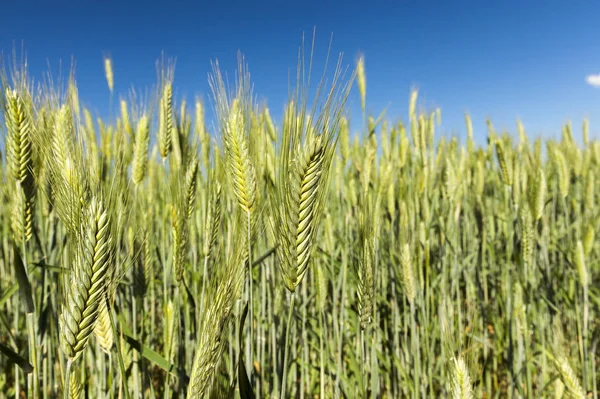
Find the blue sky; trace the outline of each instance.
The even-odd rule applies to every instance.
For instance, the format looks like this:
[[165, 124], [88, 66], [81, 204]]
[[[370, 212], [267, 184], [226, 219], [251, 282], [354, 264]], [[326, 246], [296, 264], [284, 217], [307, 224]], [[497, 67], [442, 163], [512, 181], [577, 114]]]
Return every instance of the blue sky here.
[[[198, 1], [49, 1], [23, 1], [3, 3], [0, 48], [5, 56], [24, 45], [32, 75], [39, 79], [50, 64], [54, 76], [59, 72], [59, 60], [66, 68], [74, 57], [81, 100], [97, 112], [105, 112], [109, 102], [102, 61], [105, 53], [113, 57], [116, 92], [125, 94], [130, 87], [145, 88], [156, 83], [156, 62], [163, 50], [167, 57], [176, 57], [175, 85], [177, 93], [191, 101], [197, 93], [208, 99], [210, 95], [207, 80], [211, 60], [218, 59], [224, 72], [234, 73], [239, 49], [246, 56], [257, 96], [266, 98], [275, 115], [282, 109], [288, 92], [288, 71], [295, 71], [298, 49], [304, 31], [309, 39], [316, 26], [316, 61], [322, 63], [333, 32], [332, 54], [343, 52], [345, 62], [353, 66], [358, 54], [364, 54], [366, 63], [368, 111], [376, 115], [387, 106], [389, 118], [406, 117], [410, 87], [419, 87], [422, 104], [431, 107], [441, 107], [444, 133], [464, 135], [464, 111], [472, 113], [476, 135], [481, 142], [485, 137], [485, 118], [489, 116], [498, 130], [505, 129], [515, 130], [515, 119], [520, 116], [529, 134], [557, 137], [563, 123], [570, 119], [577, 132], [584, 116], [590, 116], [592, 136], [600, 137], [600, 88], [586, 83], [586, 77], [600, 73], [600, 2], [586, 1], [374, 1], [365, 2], [313, 0], [300, 2]], [[354, 89], [350, 103], [354, 114], [359, 115], [359, 94]]]

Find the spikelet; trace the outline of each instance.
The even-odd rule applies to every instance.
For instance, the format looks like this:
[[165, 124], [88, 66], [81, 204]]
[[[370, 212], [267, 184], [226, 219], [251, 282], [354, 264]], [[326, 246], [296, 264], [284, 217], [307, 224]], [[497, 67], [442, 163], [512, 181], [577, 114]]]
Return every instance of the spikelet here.
[[527, 334], [527, 318], [524, 300], [523, 288], [520, 282], [516, 280], [513, 290], [514, 288], [513, 294], [514, 298], [513, 313], [516, 326], [516, 331], [520, 334]]
[[187, 108], [187, 104], [185, 100], [181, 100], [180, 109], [179, 113], [174, 115], [174, 124], [172, 132], [172, 137], [173, 141], [172, 148], [174, 157], [178, 166], [188, 159], [189, 143], [191, 128], [191, 118], [188, 113]]
[[565, 385], [561, 379], [559, 378], [558, 378], [554, 380], [554, 398], [557, 399], [563, 399], [565, 390]]
[[586, 177], [585, 186], [585, 190], [584, 205], [586, 212], [590, 213], [594, 211], [595, 201], [595, 175], [593, 170], [589, 170]]
[[78, 119], [80, 116], [80, 111], [81, 111], [79, 99], [77, 86], [73, 75], [69, 76], [68, 90], [67, 88], [69, 101], [73, 110]]
[[102, 175], [101, 161], [98, 147], [95, 128], [93, 118], [90, 112], [87, 108], [83, 108], [84, 119], [84, 125], [86, 154], [87, 154], [86, 160], [89, 166], [89, 172], [95, 186], [99, 185]]
[[400, 259], [402, 274], [402, 280], [405, 294], [408, 301], [412, 304], [414, 303], [416, 288], [416, 283], [412, 265], [411, 260], [410, 251], [410, 247], [408, 243], [404, 243], [401, 248]]
[[101, 202], [93, 197], [85, 215], [85, 229], [76, 253], [74, 266], [71, 271], [70, 282], [66, 288], [67, 292], [63, 300], [62, 309], [59, 318], [61, 348], [70, 361], [74, 361], [83, 353], [90, 335], [96, 325], [100, 304], [106, 294], [107, 272], [110, 268], [112, 239], [111, 234], [109, 217]]
[[364, 57], [362, 55], [357, 62], [357, 83], [361, 100], [361, 107], [364, 113], [365, 112], [366, 104], [366, 81], [364, 61]]
[[531, 212], [534, 219], [536, 221], [542, 217], [544, 209], [546, 192], [546, 182], [544, 170], [540, 165], [536, 172], [529, 178], [527, 187], [528, 191], [528, 199]]
[[474, 173], [474, 191], [479, 199], [483, 198], [485, 183], [485, 173], [486, 173], [484, 164], [484, 160], [479, 156], [476, 163], [476, 167]]
[[451, 384], [451, 395], [452, 399], [473, 399], [472, 385], [467, 366], [462, 356], [459, 357], [453, 359], [453, 374]]
[[147, 172], [149, 141], [149, 118], [145, 115], [143, 115], [138, 122], [136, 133], [132, 171], [132, 179], [135, 184], [140, 184], [145, 177]]
[[526, 267], [531, 266], [532, 262], [532, 258], [533, 250], [535, 243], [535, 232], [532, 218], [530, 210], [528, 207], [521, 207], [519, 217], [521, 232], [521, 258], [523, 262]]
[[195, 206], [196, 195], [197, 179], [198, 172], [199, 166], [199, 160], [194, 156], [190, 162], [186, 170], [185, 179], [185, 189], [187, 210], [186, 215], [187, 219], [190, 219], [193, 213]]
[[176, 329], [177, 315], [178, 313], [175, 308], [174, 302], [172, 299], [168, 299], [163, 307], [163, 342], [166, 344], [164, 349], [167, 359], [172, 359], [174, 355], [178, 342], [178, 334], [175, 333]]
[[566, 148], [565, 155], [567, 159], [570, 168], [575, 176], [580, 176], [583, 171], [584, 161], [581, 150], [574, 144], [567, 146]]
[[312, 140], [308, 142], [303, 149], [292, 162], [289, 178], [289, 187], [285, 197], [286, 209], [279, 212], [286, 212], [281, 218], [283, 222], [278, 224], [284, 234], [276, 234], [281, 241], [280, 250], [276, 253], [281, 257], [280, 262], [284, 283], [289, 291], [294, 292], [296, 287], [305, 275], [313, 245], [314, 233], [314, 220], [318, 204], [318, 191], [321, 186], [320, 182], [323, 171], [323, 164], [325, 153], [321, 136], [311, 136]]
[[393, 181], [388, 185], [387, 190], [387, 210], [390, 217], [394, 217], [396, 212], [396, 194], [395, 185]]
[[518, 207], [521, 202], [521, 192], [522, 186], [521, 182], [522, 172], [521, 173], [522, 167], [521, 163], [517, 157], [513, 157], [512, 176], [512, 180], [513, 182], [512, 187], [513, 199], [513, 203]]
[[573, 254], [573, 262], [576, 270], [578, 274], [580, 283], [583, 287], [587, 287], [589, 282], [589, 278], [585, 260], [585, 253], [583, 245], [581, 241], [582, 240], [578, 240], [575, 248]]
[[83, 386], [80, 378], [79, 373], [71, 371], [73, 372], [70, 373], [69, 394], [70, 399], [80, 399], [82, 398], [83, 390]]
[[398, 167], [401, 168], [405, 166], [407, 164], [409, 156], [410, 141], [406, 135], [407, 134], [402, 134], [400, 138], [400, 141], [398, 149], [398, 163], [399, 161]]
[[112, 65], [112, 61], [109, 57], [105, 57], [104, 60], [105, 75], [110, 92], [112, 93], [114, 88], [114, 78]]
[[491, 145], [492, 145], [496, 142], [497, 138], [496, 132], [492, 123], [491, 119], [487, 118], [486, 120], [486, 124], [488, 132], [488, 140]]
[[473, 132], [472, 121], [470, 115], [467, 113], [465, 113], [464, 118], [465, 118], [465, 122], [467, 135], [467, 150], [469, 154], [473, 152], [474, 143], [473, 140]]
[[205, 233], [203, 243], [203, 252], [205, 257], [211, 258], [219, 233], [221, 221], [221, 198], [222, 188], [220, 183], [216, 182], [214, 190], [212, 190], [209, 206], [205, 220], [205, 226], [204, 231]]
[[321, 266], [316, 268], [317, 297], [316, 298], [317, 308], [322, 312], [324, 311], [327, 303], [328, 295], [328, 281], [326, 277], [324, 268], [325, 267]]
[[148, 288], [153, 284], [154, 274], [154, 263], [155, 261], [153, 248], [151, 231], [149, 227], [146, 227], [144, 236], [143, 249], [143, 261], [144, 279]]
[[275, 125], [271, 117], [269, 109], [265, 107], [263, 113], [264, 119], [266, 126], [266, 130], [268, 134], [269, 139], [273, 142], [277, 141], [277, 133]]
[[363, 251], [362, 255], [359, 259], [358, 275], [359, 279], [357, 287], [358, 305], [358, 310], [360, 318], [361, 327], [364, 331], [372, 321], [374, 301], [374, 275], [373, 271], [374, 261], [374, 237], [370, 237], [371, 233], [366, 233], [367, 235], [363, 241]]
[[446, 158], [446, 162], [444, 172], [444, 188], [445, 188], [444, 192], [445, 196], [451, 205], [454, 201], [455, 195], [458, 185], [455, 168], [450, 158]]
[[584, 252], [586, 256], [589, 256], [593, 248], [593, 247], [595, 240], [595, 231], [593, 223], [589, 223], [586, 229], [583, 242]]
[[408, 234], [410, 225], [409, 222], [409, 217], [407, 205], [405, 200], [402, 200], [400, 204], [400, 213], [399, 217], [400, 221], [400, 237], [402, 238], [406, 238]]
[[172, 257], [173, 261], [173, 268], [175, 272], [176, 281], [179, 286], [183, 278], [185, 262], [185, 251], [187, 239], [185, 226], [187, 218], [183, 215], [182, 210], [172, 205], [170, 206], [171, 218], [173, 246], [173, 253]]
[[228, 169], [229, 175], [232, 181], [237, 202], [244, 212], [251, 213], [255, 202], [256, 192], [256, 174], [255, 169], [251, 161], [248, 147], [244, 117], [239, 99], [235, 99], [231, 106], [229, 115], [224, 132], [224, 143], [227, 160], [226, 164]]
[[31, 239], [33, 232], [34, 204], [34, 197], [26, 194], [23, 188], [18, 186], [14, 191], [10, 200], [11, 204], [11, 210], [10, 214], [11, 218], [11, 227], [13, 234], [14, 240], [18, 242], [22, 241], [27, 242]]
[[164, 86], [162, 95], [159, 101], [159, 113], [158, 136], [158, 141], [160, 153], [162, 158], [166, 158], [172, 149], [172, 139], [174, 126], [173, 121], [172, 87], [172, 83], [169, 81]]
[[[433, 145], [435, 134], [435, 120], [436, 114], [435, 112], [431, 112], [428, 119], [426, 123], [426, 142], [428, 147], [430, 147]], [[456, 138], [453, 139], [456, 140]]]
[[559, 190], [562, 197], [566, 198], [569, 192], [570, 174], [569, 168], [566, 160], [564, 156], [561, 151], [556, 147], [553, 152], [555, 162], [558, 175], [558, 180]]
[[106, 353], [106, 354], [110, 354], [114, 343], [114, 338], [113, 331], [111, 325], [110, 315], [109, 310], [107, 306], [106, 300], [101, 300], [98, 311], [98, 319], [94, 329], [94, 334], [99, 345], [102, 351]]
[[346, 117], [342, 117], [340, 121], [340, 153], [344, 162], [348, 160], [350, 156], [350, 135], [348, 121]]
[[82, 217], [82, 211], [88, 203], [89, 197], [89, 188], [83, 169], [79, 166], [83, 164], [80, 146], [74, 144], [75, 135], [72, 115], [68, 106], [63, 105], [55, 116], [49, 139], [50, 143], [49, 153], [47, 157], [52, 189], [55, 193], [53, 204], [61, 221], [72, 236], [78, 236]]
[[555, 359], [553, 357], [553, 362], [557, 371], [560, 375], [561, 379], [565, 386], [567, 398], [572, 399], [585, 399], [586, 395], [568, 361], [564, 356], [560, 356], [559, 358]]
[[496, 140], [496, 151], [501, 171], [502, 180], [505, 185], [510, 186], [512, 185], [512, 174], [509, 168], [510, 162], [511, 162], [504, 150], [501, 140]]
[[376, 139], [375, 134], [370, 134], [366, 144], [365, 152], [364, 161], [361, 173], [362, 173], [362, 177], [361, 184], [362, 182], [363, 195], [365, 195], [369, 189], [373, 175], [375, 164], [375, 159], [377, 151], [377, 143]]
[[426, 175], [428, 171], [427, 166], [427, 136], [428, 128], [427, 130], [428, 124], [425, 115], [421, 114], [418, 120], [418, 132], [417, 137], [418, 143], [418, 148], [420, 151], [420, 155], [424, 173]]
[[523, 125], [520, 119], [517, 119], [517, 128], [520, 141], [519, 144], [521, 151], [527, 144], [528, 146], [528, 139]]
[[411, 92], [409, 103], [409, 119], [412, 123], [413, 120], [416, 120], [416, 104], [418, 96], [418, 90], [414, 89]]
[[132, 138], [134, 133], [129, 114], [127, 101], [122, 99], [121, 101], [120, 99], [120, 105], [121, 119], [123, 124], [123, 128], [127, 134]]
[[24, 103], [22, 99], [15, 90], [6, 89], [6, 106], [5, 121], [7, 128], [6, 150], [7, 152], [7, 163], [12, 173], [13, 178], [22, 186], [26, 188], [33, 184], [29, 179], [33, 178], [31, 173], [33, 152], [32, 133], [32, 124]]
[[248, 262], [247, 253], [241, 245], [228, 263], [219, 283], [210, 296], [210, 300], [198, 330], [196, 349], [187, 394], [188, 399], [203, 398], [211, 389], [218, 364], [224, 349], [224, 338], [228, 328], [230, 316], [233, 308], [234, 302], [240, 295], [246, 262]]
[[574, 142], [573, 136], [572, 134], [571, 121], [567, 121], [563, 127], [562, 132], [562, 141], [567, 144], [573, 144]]

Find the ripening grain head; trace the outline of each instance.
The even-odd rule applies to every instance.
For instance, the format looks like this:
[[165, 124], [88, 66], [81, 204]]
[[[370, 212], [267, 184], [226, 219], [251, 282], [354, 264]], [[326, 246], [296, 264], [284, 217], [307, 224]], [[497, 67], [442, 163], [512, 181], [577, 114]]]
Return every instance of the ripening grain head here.
[[105, 57], [104, 59], [105, 77], [110, 91], [112, 94], [114, 87], [114, 77], [113, 72], [112, 61], [110, 57]]

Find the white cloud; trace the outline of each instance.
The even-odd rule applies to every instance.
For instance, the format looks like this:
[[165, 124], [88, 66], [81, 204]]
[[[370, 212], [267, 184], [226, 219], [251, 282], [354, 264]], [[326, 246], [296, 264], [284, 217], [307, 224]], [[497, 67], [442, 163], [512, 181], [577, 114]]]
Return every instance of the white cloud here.
[[586, 82], [590, 85], [597, 88], [600, 88], [600, 74], [595, 74], [591, 75], [588, 75], [586, 78]]

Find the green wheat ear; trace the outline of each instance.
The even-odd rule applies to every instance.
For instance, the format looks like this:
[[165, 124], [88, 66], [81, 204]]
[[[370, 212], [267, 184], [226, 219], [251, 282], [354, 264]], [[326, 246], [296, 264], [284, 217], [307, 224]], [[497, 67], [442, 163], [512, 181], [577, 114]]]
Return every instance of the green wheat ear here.
[[229, 327], [229, 319], [232, 313], [235, 300], [240, 297], [246, 264], [248, 262], [247, 253], [244, 246], [239, 246], [229, 261], [219, 281], [210, 294], [211, 301], [209, 302], [199, 328], [195, 354], [187, 394], [188, 399], [204, 398], [212, 387], [218, 365], [225, 347], [224, 337]]
[[546, 180], [544, 171], [541, 165], [539, 165], [536, 172], [531, 174], [529, 179], [527, 188], [528, 192], [528, 199], [530, 208], [534, 221], [539, 220], [543, 215], [546, 192]]
[[461, 357], [453, 359], [453, 374], [451, 382], [451, 391], [452, 399], [473, 399], [472, 385], [467, 366], [465, 360]]
[[149, 142], [149, 116], [143, 115], [138, 122], [134, 147], [133, 163], [132, 170], [132, 179], [135, 184], [139, 185], [145, 177], [147, 173]]
[[166, 159], [172, 148], [173, 120], [172, 95], [172, 87], [171, 82], [166, 82], [159, 104], [159, 123], [158, 140], [161, 157]]
[[107, 279], [107, 272], [110, 268], [112, 240], [109, 217], [102, 204], [97, 198], [93, 198], [85, 214], [85, 224], [81, 239], [75, 255], [75, 262], [72, 269], [65, 295], [59, 320], [61, 335], [61, 347], [66, 356], [73, 362], [81, 355], [96, 324], [101, 301], [105, 299]]
[[213, 252], [217, 241], [221, 222], [221, 203], [222, 187], [217, 181], [213, 190], [211, 190], [210, 202], [209, 202], [205, 220], [205, 225], [203, 245], [203, 252], [204, 256], [210, 259], [214, 256]]
[[[359, 279], [357, 287], [358, 303], [358, 308], [360, 319], [361, 327], [364, 331], [372, 321], [374, 311], [375, 297], [374, 284], [375, 286], [374, 269], [374, 237], [368, 236], [363, 239], [363, 253], [359, 261], [359, 266], [358, 275]], [[370, 231], [368, 235], [372, 234]]]
[[256, 174], [254, 166], [251, 161], [248, 147], [244, 117], [240, 99], [234, 99], [230, 108], [229, 115], [224, 132], [224, 143], [226, 155], [226, 163], [233, 185], [236, 198], [239, 205], [245, 212], [252, 213], [256, 195]]
[[32, 127], [31, 118], [28, 114], [24, 101], [15, 90], [6, 89], [6, 100], [5, 121], [7, 128], [7, 138], [6, 142], [7, 162], [14, 179], [22, 185], [32, 183], [26, 181], [31, 175], [33, 146], [32, 139]]
[[79, 399], [82, 397], [83, 393], [83, 387], [80, 376], [78, 375], [79, 373], [74, 370], [70, 373], [70, 382], [69, 387], [70, 395], [70, 399]]
[[562, 381], [565, 387], [567, 398], [572, 399], [586, 399], [586, 394], [579, 381], [575, 373], [571, 367], [567, 358], [561, 355], [562, 356], [555, 357], [547, 353], [553, 362], [556, 369], [559, 374]]
[[281, 227], [285, 230], [285, 234], [280, 237], [282, 241], [280, 254], [281, 258], [280, 264], [286, 288], [292, 292], [302, 279], [306, 272], [313, 243], [315, 225], [314, 225], [317, 209], [317, 196], [323, 171], [324, 150], [320, 136], [316, 136], [312, 143], [307, 143], [306, 147], [292, 162], [293, 166], [290, 175], [285, 200], [286, 208], [280, 212], [285, 213], [285, 221]]
[[496, 142], [496, 151], [502, 174], [502, 180], [504, 184], [509, 186], [512, 185], [512, 174], [509, 168], [509, 159], [507, 159], [507, 155], [504, 150], [503, 145], [499, 138]]
[[410, 250], [410, 246], [408, 243], [404, 243], [401, 248], [400, 257], [400, 263], [402, 274], [402, 280], [405, 293], [407, 299], [411, 304], [414, 303], [416, 292], [416, 283], [413, 268], [411, 261]]
[[33, 128], [30, 115], [22, 98], [15, 90], [6, 89], [5, 113], [4, 117], [7, 130], [6, 143], [7, 163], [13, 177], [17, 184], [11, 194], [10, 201], [10, 223], [14, 239], [18, 242], [28, 242], [33, 234], [33, 228], [35, 197], [35, 187], [33, 169], [33, 149], [32, 134]]

